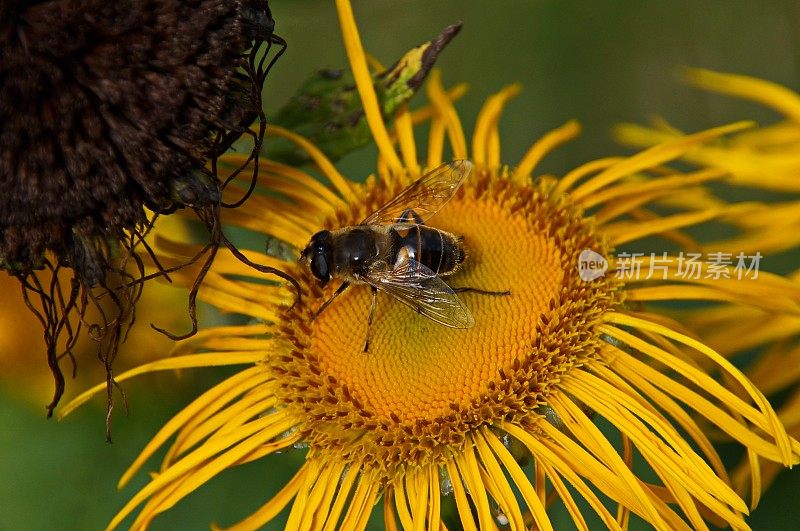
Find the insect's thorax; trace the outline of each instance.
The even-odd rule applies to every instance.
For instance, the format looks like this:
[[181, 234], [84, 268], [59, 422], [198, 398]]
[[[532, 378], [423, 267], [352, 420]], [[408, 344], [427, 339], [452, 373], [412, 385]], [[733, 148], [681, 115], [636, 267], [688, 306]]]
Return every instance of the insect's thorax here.
[[424, 225], [396, 224], [388, 227], [388, 234], [391, 245], [389, 257], [389, 263], [394, 264], [408, 257], [424, 265], [438, 275], [447, 275], [454, 272], [464, 260], [465, 256], [460, 238], [450, 233]]
[[379, 226], [360, 225], [339, 229], [333, 233], [333, 275], [357, 282], [359, 277], [364, 277], [374, 263], [378, 260], [386, 260], [389, 252], [389, 239], [384, 228]]

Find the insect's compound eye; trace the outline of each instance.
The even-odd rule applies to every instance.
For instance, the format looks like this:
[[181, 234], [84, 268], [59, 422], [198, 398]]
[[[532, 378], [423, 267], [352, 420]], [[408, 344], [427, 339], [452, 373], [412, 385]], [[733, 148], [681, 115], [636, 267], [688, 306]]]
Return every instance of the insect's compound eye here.
[[328, 261], [325, 254], [320, 254], [318, 253], [313, 256], [310, 262], [310, 269], [313, 275], [324, 285], [331, 277]]
[[320, 281], [323, 286], [331, 279], [332, 275], [331, 271], [332, 259], [332, 236], [330, 231], [324, 230], [313, 235], [302, 256], [307, 262], [312, 274]]

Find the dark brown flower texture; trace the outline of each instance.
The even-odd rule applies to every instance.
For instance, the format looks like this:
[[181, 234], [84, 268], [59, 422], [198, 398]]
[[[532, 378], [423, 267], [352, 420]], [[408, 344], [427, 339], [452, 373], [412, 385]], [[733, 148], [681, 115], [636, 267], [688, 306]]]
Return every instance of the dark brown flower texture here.
[[[36, 2], [9, 0], [0, 9], [0, 208], [0, 257], [13, 268], [25, 271], [37, 266], [48, 249], [79, 270], [91, 286], [100, 280], [104, 268], [82, 250], [96, 236], [124, 239], [126, 230], [146, 224], [143, 205], [157, 212], [169, 212], [184, 203], [175, 190], [182, 190], [187, 182], [196, 179], [211, 146], [210, 130], [226, 127], [218, 121], [225, 107], [229, 83], [246, 45], [240, 11], [241, 3], [221, 0], [189, 1], [176, 0], [122, 1], [93, 0]], [[206, 177], [208, 191], [200, 201], [215, 201], [214, 186]]]
[[[78, 292], [98, 285], [114, 293], [107, 280], [109, 272], [127, 275], [119, 263], [140, 243], [151, 223], [144, 207], [162, 215], [182, 207], [191, 207], [211, 226], [220, 203], [221, 183], [205, 164], [231, 146], [260, 114], [261, 84], [266, 73], [259, 49], [262, 44], [283, 41], [272, 35], [274, 24], [266, 0], [0, 0], [0, 267], [19, 277], [25, 288], [40, 295], [48, 349], [52, 350], [60, 332], [69, 329], [66, 313], [80, 306]], [[72, 285], [62, 293], [41, 286], [36, 271], [44, 267], [55, 271], [65, 267], [74, 270]], [[118, 291], [110, 296], [122, 310], [103, 325], [126, 321], [126, 301], [135, 301], [135, 295]]]

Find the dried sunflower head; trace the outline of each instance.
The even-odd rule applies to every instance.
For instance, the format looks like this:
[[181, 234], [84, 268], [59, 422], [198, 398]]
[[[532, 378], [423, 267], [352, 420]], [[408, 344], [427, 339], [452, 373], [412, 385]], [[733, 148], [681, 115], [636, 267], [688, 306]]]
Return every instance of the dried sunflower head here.
[[[98, 296], [96, 288], [117, 308], [93, 329], [104, 344], [101, 352], [111, 379], [110, 364], [125, 328], [131, 322], [143, 269], [133, 253], [157, 216], [182, 207], [193, 207], [201, 218], [212, 226], [223, 185], [215, 176], [213, 160], [243, 134], [261, 113], [261, 87], [267, 70], [262, 45], [284, 41], [273, 35], [274, 23], [266, 0], [193, 0], [53, 1], [1, 0], [0, 11], [0, 267], [19, 278], [26, 292], [38, 296], [31, 306], [44, 323], [49, 362], [57, 382], [51, 412], [64, 388], [56, 353], [59, 337], [66, 332], [68, 349], [78, 324], [70, 324], [70, 314], [77, 310], [80, 315]], [[37, 270], [70, 268], [75, 272], [69, 286], [42, 282]], [[254, 138], [254, 154], [260, 146], [260, 137]]]

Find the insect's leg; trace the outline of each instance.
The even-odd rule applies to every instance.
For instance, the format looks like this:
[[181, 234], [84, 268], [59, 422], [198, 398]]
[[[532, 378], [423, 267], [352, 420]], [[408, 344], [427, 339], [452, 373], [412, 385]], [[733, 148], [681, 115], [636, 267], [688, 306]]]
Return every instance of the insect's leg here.
[[423, 219], [412, 209], [407, 209], [403, 211], [398, 219], [398, 223], [412, 223], [420, 225], [424, 225]]
[[455, 293], [463, 293], [468, 292], [475, 293], [483, 295], [500, 296], [506, 296], [511, 295], [511, 290], [499, 291], [494, 291], [484, 290], [476, 288], [470, 287], [462, 287], [458, 288], [452, 288]]
[[320, 306], [316, 312], [312, 315], [311, 320], [312, 322], [342, 293], [350, 286], [350, 282], [344, 281], [332, 296], [332, 297]]
[[371, 286], [372, 294], [372, 301], [367, 323], [367, 329], [363, 353], [368, 352], [369, 343], [370, 339], [370, 332], [376, 306], [377, 294], [377, 288]]

